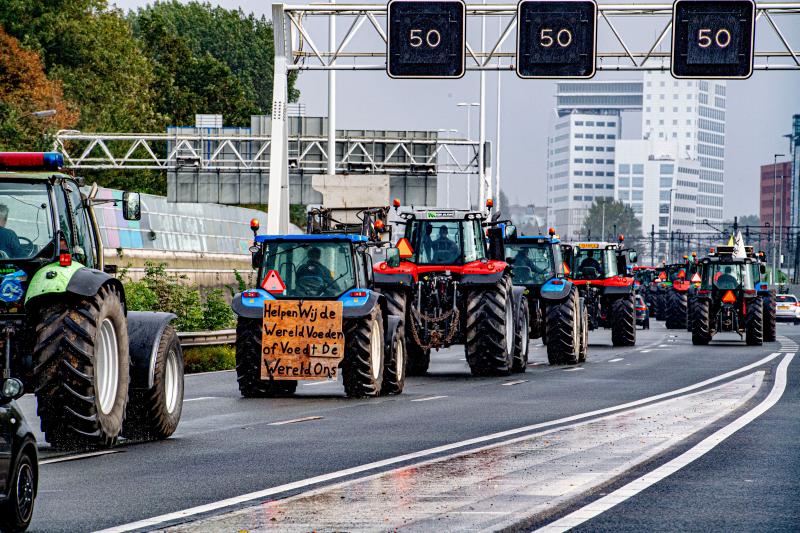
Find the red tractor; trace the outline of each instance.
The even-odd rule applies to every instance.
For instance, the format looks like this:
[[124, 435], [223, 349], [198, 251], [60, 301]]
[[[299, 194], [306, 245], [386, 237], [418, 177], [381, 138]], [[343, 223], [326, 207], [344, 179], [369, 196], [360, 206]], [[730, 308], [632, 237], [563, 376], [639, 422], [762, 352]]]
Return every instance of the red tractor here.
[[[466, 359], [473, 375], [502, 375], [511, 372], [524, 372], [527, 364], [527, 349], [520, 345], [519, 339], [527, 339], [528, 317], [523, 287], [513, 287], [510, 266], [504, 261], [491, 258], [499, 256], [496, 250], [502, 250], [502, 230], [497, 223], [488, 221], [485, 213], [450, 209], [431, 209], [399, 212], [405, 236], [397, 242], [401, 260], [400, 265], [393, 267], [382, 261], [374, 266], [375, 286], [385, 295], [390, 313], [405, 317], [405, 332], [408, 356], [408, 375], [419, 375], [427, 372], [431, 351], [457, 344], [464, 344]], [[497, 241], [488, 246], [485, 229], [489, 227], [494, 228], [488, 234]]]
[[686, 254], [683, 258], [683, 262], [669, 265], [665, 269], [667, 281], [663, 283], [664, 291], [664, 317], [667, 329], [688, 329], [689, 310], [694, 293], [695, 285], [699, 285], [700, 278], [697, 273], [696, 254], [690, 259]]
[[618, 243], [598, 242], [585, 242], [569, 244], [562, 247], [565, 263], [569, 268], [568, 278], [578, 287], [587, 309], [589, 330], [603, 327], [612, 329], [612, 342], [614, 346], [635, 346], [636, 336], [635, 295], [634, 278], [627, 275], [627, 261], [636, 262], [636, 252], [623, 247], [624, 239], [621, 235]]

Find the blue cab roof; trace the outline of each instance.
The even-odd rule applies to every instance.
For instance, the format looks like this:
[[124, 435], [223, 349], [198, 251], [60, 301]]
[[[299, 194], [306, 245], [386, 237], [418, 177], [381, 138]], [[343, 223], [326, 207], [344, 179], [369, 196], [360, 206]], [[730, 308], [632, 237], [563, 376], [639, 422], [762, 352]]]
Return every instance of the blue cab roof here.
[[254, 238], [256, 242], [287, 241], [309, 241], [313, 242], [328, 241], [349, 241], [355, 243], [369, 242], [366, 236], [355, 234], [333, 233], [328, 234], [306, 234], [284, 235], [258, 235]]
[[543, 240], [549, 241], [553, 243], [559, 243], [561, 239], [550, 237], [548, 234], [547, 236], [543, 235], [519, 235], [515, 237], [515, 240], [522, 240], [520, 241], [529, 240], [540, 240], [545, 239]]

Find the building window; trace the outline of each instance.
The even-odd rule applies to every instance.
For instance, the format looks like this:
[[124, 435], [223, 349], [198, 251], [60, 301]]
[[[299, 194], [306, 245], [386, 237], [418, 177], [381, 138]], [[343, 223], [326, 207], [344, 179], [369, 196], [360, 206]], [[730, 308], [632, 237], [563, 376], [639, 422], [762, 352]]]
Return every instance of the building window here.
[[612, 184], [605, 184], [605, 188], [611, 190], [615, 189], [614, 188], [614, 185]]
[[622, 201], [626, 201], [630, 200], [630, 195], [629, 191], [625, 190], [626, 191], [619, 191], [618, 194], [618, 198]]
[[672, 164], [660, 164], [660, 174], [663, 175], [672, 175], [674, 172], [674, 165]]
[[583, 171], [580, 171], [578, 170], [574, 172], [574, 175], [577, 176], [584, 176]]
[[618, 179], [618, 183], [619, 187], [626, 187], [626, 188], [630, 186], [630, 178], [626, 177], [619, 177]]
[[577, 126], [583, 126], [584, 124], [584, 122], [582, 121], [576, 121], [575, 124]]
[[644, 165], [642, 164], [634, 164], [632, 168], [633, 170], [633, 174], [638, 175], [642, 175], [644, 172]]
[[672, 187], [672, 178], [666, 178], [662, 177], [661, 179], [660, 177], [660, 187], [663, 188], [668, 188]]
[[583, 187], [583, 184], [581, 183], [574, 183], [573, 186], [574, 188], [579, 189]]
[[586, 126], [594, 126], [594, 121], [587, 121], [586, 124]]
[[581, 158], [575, 158], [574, 161], [574, 163], [583, 163], [583, 159]]
[[631, 197], [632, 201], [642, 201], [643, 199], [643, 191], [641, 190], [632, 190], [631, 193]]
[[664, 125], [664, 120], [662, 119], [659, 120], [659, 125]]
[[620, 174], [630, 174], [630, 165], [628, 164], [620, 164], [618, 170]]
[[648, 105], [646, 108], [646, 112], [649, 112], [647, 113], [651, 112], [651, 109]]
[[633, 188], [640, 188], [640, 190], [643, 186], [643, 177], [633, 177], [632, 182]]

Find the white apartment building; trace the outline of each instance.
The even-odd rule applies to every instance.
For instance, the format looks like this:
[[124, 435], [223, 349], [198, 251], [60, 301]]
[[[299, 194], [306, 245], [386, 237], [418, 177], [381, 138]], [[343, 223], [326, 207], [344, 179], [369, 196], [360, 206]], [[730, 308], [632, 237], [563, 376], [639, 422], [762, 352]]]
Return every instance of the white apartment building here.
[[[668, 252], [668, 240], [670, 235], [677, 236], [693, 232], [695, 228], [700, 168], [699, 162], [678, 156], [682, 148], [677, 141], [660, 141], [652, 138], [647, 140], [621, 140], [616, 142], [616, 173], [614, 197], [630, 206], [641, 222], [645, 245], [643, 251], [643, 257], [654, 256], [657, 261], [665, 259]], [[656, 253], [651, 255], [649, 234], [653, 230], [659, 237]]]
[[644, 96], [642, 118], [642, 133], [644, 138], [675, 143], [678, 147], [678, 157], [699, 160], [699, 176], [697, 196], [696, 222], [706, 219], [712, 223], [720, 223], [723, 218], [725, 135], [726, 86], [724, 81], [686, 80], [675, 80], [667, 72], [645, 72], [644, 77]]
[[615, 173], [615, 145], [620, 136], [621, 128], [620, 116], [614, 113], [606, 114], [599, 112], [580, 112], [576, 111], [559, 117], [553, 127], [553, 132], [548, 140], [548, 221], [565, 240], [574, 240], [580, 238], [581, 227], [590, 207], [596, 198], [614, 197]]

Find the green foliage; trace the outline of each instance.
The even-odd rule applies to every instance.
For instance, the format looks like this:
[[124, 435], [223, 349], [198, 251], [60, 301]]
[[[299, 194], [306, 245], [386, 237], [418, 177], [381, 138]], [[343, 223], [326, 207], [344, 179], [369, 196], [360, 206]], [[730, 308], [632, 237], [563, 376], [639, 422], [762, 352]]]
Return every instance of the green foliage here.
[[[181, 282], [182, 278], [169, 274], [166, 270], [164, 262], [158, 265], [148, 262], [145, 268], [145, 274], [141, 280], [136, 282], [128, 280], [124, 282], [128, 309], [135, 311], [154, 311], [175, 313], [178, 317], [175, 323], [177, 331], [201, 331], [232, 328], [235, 323], [235, 316], [230, 307], [223, 298], [221, 289], [212, 290], [203, 298], [199, 290]], [[120, 277], [124, 280], [128, 276], [124, 274]]]
[[[294, 224], [305, 231], [307, 223], [307, 206], [303, 204], [290, 204], [290, 223]], [[240, 204], [240, 207], [261, 211], [267, 214], [268, 210], [268, 206], [264, 204]], [[264, 226], [263, 221], [262, 221], [262, 227]]]
[[197, 347], [188, 348], [184, 350], [184, 367], [186, 373], [211, 372], [211, 371], [228, 370], [235, 368], [235, 351], [234, 347], [227, 345], [221, 345], [219, 346]]
[[[618, 234], [623, 234], [628, 244], [634, 245], [642, 236], [641, 222], [637, 219], [632, 208], [622, 202], [607, 198], [599, 198], [593, 203], [583, 223], [581, 234], [581, 239], [606, 240], [615, 241]], [[605, 235], [601, 229], [605, 227]]]

